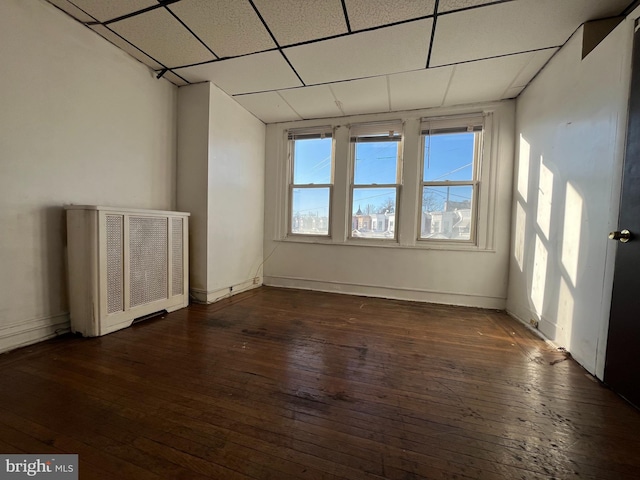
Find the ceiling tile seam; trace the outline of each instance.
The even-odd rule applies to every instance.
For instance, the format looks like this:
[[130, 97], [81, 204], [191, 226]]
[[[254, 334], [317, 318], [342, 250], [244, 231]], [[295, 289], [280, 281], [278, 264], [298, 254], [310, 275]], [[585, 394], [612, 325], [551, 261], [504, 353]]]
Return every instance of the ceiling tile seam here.
[[169, 72], [178, 77], [188, 84], [190, 84], [192, 83], [177, 73], [172, 70], [174, 69], [168, 69]]
[[346, 0], [341, 0], [342, 7], [345, 20], [348, 32], [349, 33], [353, 32], [352, 31], [349, 18], [346, 4]]
[[[140, 48], [123, 37], [115, 31], [110, 28], [106, 25], [102, 25], [102, 26], [125, 42], [127, 43], [140, 52], [155, 62], [160, 65], [165, 69], [170, 70], [167, 66]], [[100, 36], [107, 41], [118, 48], [121, 48], [111, 42], [106, 38], [101, 36], [100, 33], [92, 29], [87, 25], [87, 27], [96, 34]], [[136, 58], [135, 57], [129, 54], [132, 58]], [[139, 59], [135, 59], [142, 63]], [[158, 72], [161, 70], [153, 70]]]
[[388, 106], [388, 111], [390, 112], [392, 111], [391, 98], [391, 92], [389, 75], [385, 75], [386, 81], [387, 94]]
[[255, 4], [253, 0], [247, 0], [250, 4], [252, 7], [254, 11], [272, 39], [274, 43], [278, 49], [281, 49], [281, 47], [275, 36], [266, 22], [264, 18]]
[[302, 86], [306, 86], [306, 84], [293, 66], [289, 59], [281, 49], [279, 49], [279, 51], [282, 56], [289, 66], [299, 80], [301, 82]]
[[105, 26], [109, 24], [121, 21], [153, 10], [154, 10], [177, 2], [181, 0], [161, 0], [157, 5], [153, 5], [137, 11], [133, 12], [102, 22], [99, 21], [95, 22], [86, 22], [87, 25], [101, 24], [101, 25]]
[[194, 31], [187, 25], [167, 6], [165, 6], [166, 11], [167, 11], [194, 37], [217, 59], [220, 58]]
[[298, 73], [282, 50], [280, 45], [275, 36], [262, 15], [253, 0], [248, 0], [254, 11], [272, 39], [278, 50], [291, 69], [300, 81], [302, 85], [306, 85]]
[[438, 16], [438, 12], [439, 0], [436, 0], [434, 7], [433, 22], [431, 31], [430, 42], [426, 62], [424, 67], [428, 69], [430, 65], [433, 47], [435, 36]]
[[[248, 53], [233, 56], [223, 57], [218, 57], [211, 60], [189, 64], [172, 66], [171, 69], [180, 69], [228, 60], [244, 57], [256, 54], [263, 53], [315, 43], [351, 35], [346, 33], [344, 34], [339, 34], [312, 40], [291, 44], [281, 47], [280, 46]], [[434, 16], [429, 14], [428, 16], [418, 17], [414, 19], [387, 24], [382, 26], [378, 26], [360, 30], [353, 33], [361, 33], [413, 22], [431, 18]], [[101, 25], [108, 28], [108, 25], [98, 22], [94, 23], [88, 22], [87, 23], [81, 22], [88, 26]], [[130, 42], [127, 42], [141, 51], [151, 58], [154, 58], [144, 52]], [[161, 65], [163, 64], [154, 59], [154, 60]], [[126, 41], [123, 37], [119, 35], [118, 36]], [[439, 68], [439, 66], [430, 68]], [[111, 32], [116, 32], [110, 29]], [[300, 79], [305, 86], [304, 82]]]
[[[507, 87], [503, 92], [501, 96], [501, 98], [505, 98], [504, 97], [511, 88], [521, 86], [519, 85], [514, 85], [524, 70], [531, 64], [533, 60], [536, 56], [536, 54], [533, 54], [529, 59], [518, 71], [512, 80]], [[526, 84], [522, 86], [526, 86]]]
[[511, 2], [518, 1], [516, 0], [497, 0], [493, 2], [485, 4], [475, 5], [470, 6], [448, 11], [442, 12], [439, 14], [443, 16], [477, 9], [484, 8]]
[[[363, 80], [374, 78], [379, 78], [388, 75], [393, 75], [416, 72], [426, 70], [421, 67], [416, 69], [377, 75], [373, 75], [342, 80], [323, 82], [305, 85], [295, 86], [286, 88], [263, 90], [234, 94], [234, 96], [251, 95], [276, 91], [285, 91], [306, 88], [304, 87], [326, 86]], [[432, 70], [449, 67], [453, 65], [443, 66], [432, 67], [428, 70]], [[175, 67], [180, 69], [185, 67]], [[214, 62], [206, 62], [210, 64]]]
[[274, 92], [279, 96], [286, 105], [298, 116], [300, 120], [304, 120], [305, 118], [282, 96], [279, 91]]
[[307, 45], [321, 42], [338, 38], [346, 37], [363, 33], [406, 24], [423, 20], [433, 18], [433, 14], [427, 15], [381, 25], [375, 26], [353, 31], [349, 33], [344, 33], [332, 35], [325, 37], [298, 42], [281, 46], [282, 49], [287, 49]]
[[445, 105], [448, 94], [453, 81], [454, 76], [457, 68], [458, 67], [454, 65], [452, 69], [451, 74], [447, 83], [447, 86], [443, 95], [441, 104], [439, 105], [441, 106]]
[[222, 62], [226, 61], [258, 54], [271, 52], [280, 50], [275, 47], [268, 49], [239, 55], [228, 57], [221, 57], [211, 60], [201, 62], [197, 62], [192, 64], [188, 64], [171, 67], [173, 69], [183, 69], [203, 65]]
[[557, 49], [562, 47], [564, 45], [555, 45], [553, 46], [543, 47], [535, 49], [522, 51], [511, 53], [481, 58], [469, 60], [462, 61], [448, 64], [438, 65], [434, 67], [430, 67], [430, 69], [447, 67], [466, 64], [470, 63], [507, 57], [529, 53], [539, 52], [547, 50]]
[[[416, 72], [426, 70], [423, 68], [416, 69], [379, 75], [374, 75], [336, 81], [315, 83], [311, 84], [298, 86], [275, 90], [273, 89], [239, 93], [233, 96], [252, 95], [277, 91], [283, 91], [292, 90], [314, 86], [330, 86], [336, 84], [344, 83], [391, 75]], [[556, 50], [560, 48], [560, 46], [555, 46], [551, 47], [545, 47], [538, 49], [531, 50], [483, 58], [442, 65], [431, 67], [427, 70], [432, 70], [444, 68], [453, 67], [460, 65], [507, 57], [528, 53], [532, 53], [541, 52], [547, 50]], [[175, 69], [181, 69], [187, 67], [175, 67]], [[215, 62], [203, 62], [206, 63], [216, 63]]]
[[533, 82], [541, 73], [551, 61], [557, 54], [560, 50], [561, 47], [556, 47], [556, 50], [551, 56], [544, 64], [536, 73], [529, 82], [523, 89], [521, 93], [528, 88], [528, 86], [532, 84]]
[[329, 90], [334, 98], [334, 102], [336, 106], [342, 114], [343, 116], [346, 115], [345, 111], [344, 111], [342, 102], [339, 100], [338, 99], [336, 95], [331, 86], [332, 85], [328, 85]]
[[[95, 17], [77, 5], [72, 1], [71, 0], [67, 0], [68, 3], [72, 5], [76, 8], [95, 20], [95, 21], [99, 23], [99, 20]], [[60, 7], [58, 5], [52, 4], [53, 5], [68, 15], [72, 16], [72, 18], [76, 18], [69, 13], [65, 11]], [[85, 25], [90, 22], [80, 22], [85, 24]]]

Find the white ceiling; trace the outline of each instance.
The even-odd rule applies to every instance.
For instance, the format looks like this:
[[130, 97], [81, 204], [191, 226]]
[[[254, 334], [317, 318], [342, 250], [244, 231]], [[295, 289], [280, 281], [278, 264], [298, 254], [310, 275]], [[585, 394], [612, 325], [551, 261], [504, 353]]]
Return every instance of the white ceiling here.
[[629, 0], [112, 0], [47, 0], [61, 9], [178, 86], [205, 81], [215, 83], [265, 123], [454, 105], [516, 97], [553, 55], [583, 22], [619, 15], [633, 2]]

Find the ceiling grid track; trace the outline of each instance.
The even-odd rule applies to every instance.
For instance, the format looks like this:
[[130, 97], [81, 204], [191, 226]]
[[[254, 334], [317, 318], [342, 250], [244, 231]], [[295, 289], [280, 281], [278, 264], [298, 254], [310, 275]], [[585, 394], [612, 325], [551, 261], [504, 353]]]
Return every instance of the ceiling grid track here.
[[177, 2], [181, 0], [166, 0], [156, 5], [155, 5], [118, 17], [102, 22], [97, 21], [95, 22], [88, 22], [87, 25], [92, 26], [90, 25], [100, 24], [104, 26], [109, 24], [118, 22], [150, 11], [158, 9]]
[[158, 78], [164, 78], [178, 86], [205, 81], [212, 82], [266, 122], [319, 118], [372, 112], [456, 105], [513, 98], [530, 82], [585, 21], [629, 14], [640, 5], [640, 0], [466, 0], [423, 0], [419, 2], [370, 2], [366, 0], [324, 0], [318, 4], [295, 0], [91, 0], [46, 0], [155, 71]]
[[429, 48], [426, 63], [425, 68], [430, 68], [431, 59], [435, 37], [438, 15], [439, 0], [435, 0], [432, 29], [431, 32]]
[[166, 11], [168, 11], [171, 16], [176, 20], [194, 37], [217, 59], [221, 58], [189, 27], [184, 22], [166, 5], [164, 5]]
[[[158, 60], [151, 55], [144, 51], [134, 44], [129, 41], [118, 33], [112, 29], [107, 25], [98, 23], [97, 25], [101, 25], [112, 33], [131, 46], [152, 60], [163, 67], [161, 70], [155, 70], [157, 73], [161, 71], [167, 72], [168, 71], [175, 75], [184, 81], [188, 84], [190, 83], [188, 81]], [[94, 32], [97, 33], [99, 36], [99, 32]], [[161, 78], [160, 76], [156, 78]]]
[[277, 48], [280, 53], [291, 69], [304, 87], [306, 85], [283, 51], [283, 50], [273, 33], [255, 4], [253, 0], [247, 0], [251, 5], [253, 9], [258, 16], [260, 20], [271, 37]]
[[458, 13], [476, 9], [488, 7], [498, 5], [500, 4], [513, 2], [519, 0], [496, 0], [489, 3], [474, 5], [469, 6], [447, 11], [445, 12], [441, 12], [440, 15], [446, 15]]
[[298, 119], [304, 120], [304, 118], [288, 101], [282, 96], [281, 92], [278, 91], [276, 92], [282, 101], [300, 118]]
[[342, 7], [345, 20], [347, 28], [349, 34], [353, 32], [352, 31], [349, 18], [346, 4], [345, 0], [341, 0]]

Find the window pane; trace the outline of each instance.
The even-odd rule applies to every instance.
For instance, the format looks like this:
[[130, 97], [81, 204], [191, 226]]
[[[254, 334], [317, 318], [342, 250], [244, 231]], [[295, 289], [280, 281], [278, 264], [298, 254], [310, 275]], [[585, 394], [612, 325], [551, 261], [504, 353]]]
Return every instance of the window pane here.
[[324, 235], [328, 235], [329, 231], [329, 203], [330, 189], [326, 188], [293, 188], [291, 230], [295, 234]]
[[354, 188], [353, 192], [352, 215], [352, 231], [351, 236], [355, 238], [395, 238], [395, 218], [396, 196], [396, 188]]
[[424, 181], [473, 181], [474, 133], [453, 133], [447, 134], [426, 135], [424, 153]]
[[294, 175], [293, 184], [331, 184], [331, 178], [332, 138], [310, 139], [294, 140], [293, 167]]
[[455, 240], [470, 240], [471, 236], [473, 201], [473, 186], [424, 186], [423, 190], [421, 224], [421, 238]]
[[354, 183], [357, 185], [374, 184], [397, 184], [397, 172], [398, 150], [399, 142], [395, 141], [386, 142], [382, 141], [381, 142], [361, 143], [356, 142], [355, 151], [355, 162]]

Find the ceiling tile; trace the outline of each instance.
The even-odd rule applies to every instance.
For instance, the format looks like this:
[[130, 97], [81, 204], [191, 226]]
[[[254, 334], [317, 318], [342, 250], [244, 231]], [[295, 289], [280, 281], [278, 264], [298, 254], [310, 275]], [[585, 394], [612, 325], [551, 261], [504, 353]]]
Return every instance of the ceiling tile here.
[[298, 73], [306, 84], [317, 84], [414, 70], [425, 67], [431, 30], [432, 19], [423, 20], [395, 26], [285, 49], [285, 53]]
[[320, 86], [312, 86], [279, 91], [279, 93], [296, 112], [305, 119], [342, 116], [342, 113], [336, 104], [336, 101], [328, 85], [322, 85]]
[[399, 1], [391, 2], [387, 0], [345, 0], [346, 5], [352, 30], [355, 31], [421, 17], [434, 14], [435, 0], [411, 1]]
[[103, 22], [144, 9], [151, 6], [158, 5], [157, 0], [111, 0], [107, 1], [103, 0], [73, 0], [73, 3], [100, 21]]
[[297, 120], [301, 120], [301, 117], [295, 112], [290, 107], [277, 92], [267, 92], [261, 93], [235, 96], [233, 97], [238, 103], [265, 123], [272, 123]]
[[471, 62], [454, 66], [454, 71], [445, 100], [443, 105], [456, 105], [487, 101], [499, 100], [527, 65], [535, 54], [531, 53], [524, 53], [515, 55]]
[[272, 0], [253, 0], [259, 11], [280, 45], [284, 46], [320, 38], [342, 34], [348, 32], [341, 2], [340, 0], [280, 0], [276, 3]]
[[215, 57], [186, 29], [164, 8], [160, 8], [108, 25], [112, 29], [142, 50], [167, 66], [171, 67], [209, 61]]
[[527, 1], [521, 0], [492, 5], [481, 8], [439, 16], [435, 36], [431, 61], [431, 67], [562, 45], [566, 41], [579, 25], [588, 20], [619, 13], [620, 7], [627, 0], [609, 0], [605, 2], [598, 0], [543, 0]]
[[207, 81], [213, 82], [228, 94], [236, 94], [257, 92], [295, 87], [302, 85], [282, 56], [278, 51], [271, 51], [225, 60], [175, 70], [176, 72], [192, 83]]
[[331, 84], [330, 87], [341, 108], [345, 115], [385, 112], [389, 112], [388, 90], [386, 76], [377, 77]]
[[233, 0], [221, 0], [217, 1], [205, 0], [183, 0], [167, 7], [172, 11], [206, 44], [211, 48], [218, 57], [229, 57], [271, 49], [276, 47], [268, 32], [251, 6], [249, 2]]
[[89, 27], [110, 42], [146, 65], [155, 70], [163, 68], [160, 64], [147, 55], [128, 43], [106, 27], [101, 25], [94, 25]]
[[533, 78], [545, 65], [549, 60], [558, 50], [558, 48], [552, 48], [535, 52], [533, 53], [530, 61], [523, 69], [514, 81], [512, 85], [514, 87], [525, 87]]
[[95, 19], [67, 0], [47, 0], [51, 3], [55, 5], [76, 19], [82, 22], [91, 22], [95, 21]]
[[440, 13], [472, 7], [485, 5], [497, 2], [494, 0], [440, 0], [438, 8], [438, 12]]
[[188, 82], [181, 78], [177, 75], [170, 71], [166, 71], [162, 78], [166, 79], [175, 85], [180, 86], [184, 86], [189, 84]]
[[520, 86], [522, 87], [512, 87], [510, 88], [503, 94], [502, 99], [509, 99], [516, 98], [522, 91], [525, 87]]
[[436, 107], [442, 104], [453, 69], [453, 67], [441, 67], [433, 69], [422, 70], [391, 75], [388, 76], [390, 90], [391, 108], [392, 111]]

